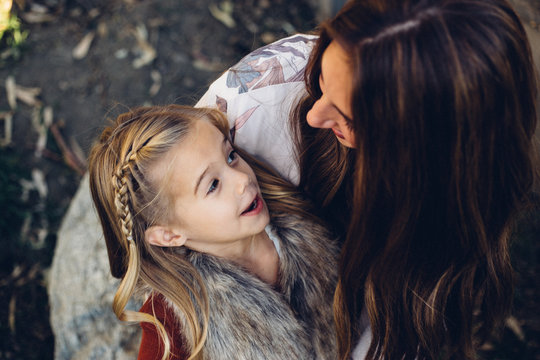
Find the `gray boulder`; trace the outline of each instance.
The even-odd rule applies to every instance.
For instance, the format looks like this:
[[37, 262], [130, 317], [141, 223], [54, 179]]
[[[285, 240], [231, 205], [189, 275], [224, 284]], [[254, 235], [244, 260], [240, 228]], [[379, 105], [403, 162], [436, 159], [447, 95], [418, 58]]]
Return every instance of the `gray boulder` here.
[[[137, 355], [140, 338], [140, 328], [137, 324], [129, 325], [118, 320], [112, 310], [112, 301], [118, 285], [118, 280], [114, 279], [110, 273], [106, 248], [98, 218], [91, 200], [87, 176], [85, 176], [64, 218], [59, 232], [51, 270], [48, 290], [49, 294], [51, 326], [55, 336], [55, 360], [72, 359], [98, 359], [103, 360], [134, 359]], [[127, 306], [132, 309], [138, 309], [140, 303], [131, 303]]]

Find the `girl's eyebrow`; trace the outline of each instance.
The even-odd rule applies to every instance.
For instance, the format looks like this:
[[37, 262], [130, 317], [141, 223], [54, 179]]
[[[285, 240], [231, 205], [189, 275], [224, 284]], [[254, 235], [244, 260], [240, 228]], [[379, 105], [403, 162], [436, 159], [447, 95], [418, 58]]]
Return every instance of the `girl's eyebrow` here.
[[[210, 166], [207, 166], [197, 180], [196, 185], [194, 191], [194, 195], [196, 195], [198, 191], [198, 189], [203, 179], [210, 168]], [[224, 147], [228, 139], [223, 135], [222, 148]]]
[[197, 192], [201, 182], [202, 182], [202, 180], [205, 176], [209, 169], [209, 166], [206, 167], [206, 168], [200, 176], [197, 181], [194, 192], [194, 194], [195, 196]]

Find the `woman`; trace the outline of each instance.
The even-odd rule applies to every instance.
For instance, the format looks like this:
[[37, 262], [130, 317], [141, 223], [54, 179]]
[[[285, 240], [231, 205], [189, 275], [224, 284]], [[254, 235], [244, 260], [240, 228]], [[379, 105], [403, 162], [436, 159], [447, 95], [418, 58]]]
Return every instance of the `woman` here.
[[[297, 144], [299, 185], [315, 202], [317, 211], [343, 240], [339, 270], [340, 278], [334, 298], [334, 313], [337, 326], [340, 358], [397, 359], [472, 359], [478, 345], [507, 313], [511, 299], [511, 270], [508, 251], [508, 237], [515, 214], [525, 204], [535, 177], [532, 139], [536, 124], [536, 81], [529, 46], [521, 22], [505, 0], [364, 0], [350, 2], [331, 20], [322, 25], [305, 71], [305, 79], [308, 95], [297, 106], [293, 121]], [[262, 88], [248, 87], [233, 96], [215, 84], [201, 102], [213, 99], [230, 115], [242, 104], [241, 98], [261, 98]], [[265, 87], [267, 92], [284, 90], [279, 86], [288, 84], [286, 76]], [[278, 161], [266, 159], [286, 176], [295, 173]], [[256, 110], [267, 122], [274, 117], [252, 106], [248, 117], [255, 118]], [[268, 152], [256, 142], [248, 150], [264, 157]], [[239, 68], [234, 66], [222, 79], [234, 77]], [[246, 119], [239, 116], [235, 122], [245, 128]]]

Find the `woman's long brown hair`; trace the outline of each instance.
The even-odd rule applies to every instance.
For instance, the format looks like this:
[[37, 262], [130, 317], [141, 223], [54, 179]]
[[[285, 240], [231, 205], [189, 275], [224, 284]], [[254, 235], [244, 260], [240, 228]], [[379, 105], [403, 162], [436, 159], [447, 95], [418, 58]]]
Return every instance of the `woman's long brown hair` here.
[[[301, 184], [324, 209], [329, 204], [349, 225], [340, 260], [340, 279], [335, 296], [334, 311], [337, 324], [340, 359], [348, 359], [359, 336], [357, 326], [361, 311], [366, 308], [373, 336], [367, 359], [473, 359], [477, 345], [507, 313], [511, 303], [512, 275], [508, 249], [508, 239], [514, 215], [526, 201], [534, 179], [532, 136], [536, 126], [536, 79], [527, 38], [518, 18], [505, 0], [361, 0], [349, 2], [335, 18], [323, 24], [306, 72], [306, 82], [310, 96], [298, 107], [296, 128], [300, 130]], [[351, 164], [343, 163], [344, 155], [332, 144], [330, 131], [309, 129], [305, 122], [305, 112], [321, 94], [318, 82], [322, 54], [331, 41], [336, 41], [349, 54], [353, 75], [353, 125], [357, 147]], [[331, 195], [351, 193], [351, 201], [335, 200]], [[329, 218], [338, 229], [344, 222], [333, 217]], [[318, 161], [321, 152], [330, 154]]]

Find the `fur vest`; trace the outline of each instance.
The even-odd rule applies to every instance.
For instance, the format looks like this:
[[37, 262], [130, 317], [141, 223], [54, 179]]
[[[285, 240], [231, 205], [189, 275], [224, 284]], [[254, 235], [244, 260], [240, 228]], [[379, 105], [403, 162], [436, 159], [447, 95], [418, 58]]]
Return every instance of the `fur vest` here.
[[[190, 251], [186, 253], [187, 258], [199, 272], [206, 284], [210, 307], [208, 336], [203, 349], [204, 359], [214, 360], [219, 359], [251, 360], [256, 359], [336, 359], [337, 353], [332, 305], [337, 276], [337, 246], [323, 227], [294, 216], [273, 216], [272, 227], [280, 246], [278, 283], [275, 289], [231, 262], [211, 255]], [[182, 327], [185, 326], [183, 315], [172, 303], [168, 303]]]

